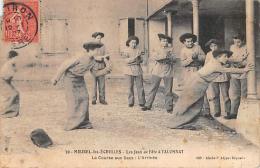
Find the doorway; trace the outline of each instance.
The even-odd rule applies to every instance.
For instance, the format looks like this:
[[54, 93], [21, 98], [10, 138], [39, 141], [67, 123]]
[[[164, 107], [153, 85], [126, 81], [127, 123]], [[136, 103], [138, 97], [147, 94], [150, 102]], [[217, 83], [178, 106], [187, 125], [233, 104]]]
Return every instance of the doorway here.
[[206, 48], [205, 47], [206, 42], [213, 38], [220, 40], [221, 44], [220, 43], [220, 47], [224, 47], [225, 45], [225, 31], [224, 18], [221, 16], [201, 16], [200, 19], [200, 44], [202, 48], [205, 52], [208, 52], [208, 49]]

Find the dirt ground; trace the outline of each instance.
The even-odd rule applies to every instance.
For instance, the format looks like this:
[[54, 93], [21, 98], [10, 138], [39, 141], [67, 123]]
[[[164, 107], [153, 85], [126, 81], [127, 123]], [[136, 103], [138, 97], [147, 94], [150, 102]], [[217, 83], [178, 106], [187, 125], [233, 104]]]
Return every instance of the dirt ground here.
[[[1, 118], [0, 123], [1, 134], [0, 153], [0, 167], [112, 167], [241, 167], [252, 168], [260, 165], [260, 160], [259, 149], [240, 135], [223, 132], [207, 127], [199, 131], [177, 130], [173, 130], [166, 128], [166, 124], [170, 115], [163, 108], [163, 94], [161, 88], [156, 98], [152, 111], [146, 112], [141, 112], [136, 98], [136, 104], [133, 108], [129, 108], [127, 102], [127, 86], [125, 81], [121, 79], [108, 79], [106, 87], [107, 89], [107, 100], [109, 105], [100, 105], [99, 103], [95, 106], [90, 103], [90, 119], [95, 129], [87, 130], [83, 129], [65, 132], [63, 128], [66, 118], [66, 105], [64, 92], [61, 87], [51, 87], [48, 82], [17, 82], [15, 84], [20, 92], [21, 98], [21, 107], [19, 116], [11, 119]], [[38, 128], [42, 128], [47, 132], [54, 142], [53, 146], [46, 149], [36, 147], [30, 140], [30, 132]], [[91, 81], [87, 79], [89, 93], [91, 98]], [[103, 152], [106, 150], [114, 150], [109, 153]], [[228, 121], [228, 125], [232, 126], [232, 121]], [[86, 150], [78, 153], [74, 150]], [[115, 159], [116, 156], [121, 156], [121, 159]], [[121, 151], [121, 154], [115, 153], [116, 151]], [[144, 88], [149, 88], [147, 83]], [[92, 152], [87, 153], [88, 149]], [[93, 151], [102, 151], [97, 153]]]

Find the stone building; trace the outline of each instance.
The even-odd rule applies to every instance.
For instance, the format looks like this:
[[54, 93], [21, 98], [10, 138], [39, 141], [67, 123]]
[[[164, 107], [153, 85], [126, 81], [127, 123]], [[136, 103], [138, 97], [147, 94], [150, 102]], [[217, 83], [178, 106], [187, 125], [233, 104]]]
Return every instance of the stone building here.
[[[96, 31], [101, 31], [105, 33], [105, 37], [103, 41], [111, 55], [114, 69], [111, 75], [118, 76], [122, 76], [122, 60], [119, 53], [124, 49], [126, 38], [131, 35], [137, 35], [140, 39], [140, 47], [146, 51], [146, 58], [149, 58], [150, 51], [157, 48], [159, 42], [157, 36], [158, 33], [164, 33], [173, 37], [173, 45], [178, 55], [182, 44], [178, 40], [181, 34], [187, 32], [191, 32], [199, 36], [199, 43], [203, 46], [207, 40], [213, 37], [217, 37], [223, 41], [223, 46], [229, 49], [232, 35], [238, 32], [246, 34], [247, 47], [250, 53], [249, 60], [257, 65], [255, 71], [249, 73], [248, 82], [248, 92], [250, 100], [244, 104], [251, 105], [247, 108], [242, 107], [238, 121], [240, 130], [246, 135], [254, 140], [259, 139], [253, 136], [260, 133], [258, 125], [260, 120], [259, 105], [257, 98], [257, 84], [260, 80], [257, 79], [260, 61], [260, 9], [260, 2], [256, 0], [149, 0], [78, 0], [74, 1], [52, 0], [15, 0], [15, 2], [26, 2], [33, 1], [38, 3], [38, 36], [39, 38], [37, 42], [32, 42], [27, 46], [17, 50], [20, 54], [27, 66], [17, 75], [16, 80], [49, 80], [56, 68], [62, 61], [78, 52], [83, 52], [82, 44], [91, 39], [91, 34]], [[0, 64], [2, 64], [7, 52], [11, 49], [11, 44], [0, 40]], [[2, 27], [0, 35], [3, 40], [4, 29], [3, 24], [4, 17], [1, 19]], [[149, 67], [149, 61], [144, 62], [144, 68], [148, 73]], [[252, 107], [258, 110], [246, 111]], [[5, 0], [6, 3], [11, 0]]]
[[[147, 19], [149, 27], [148, 33], [149, 37], [149, 51], [150, 51], [158, 46], [157, 33], [163, 33], [167, 34], [173, 38], [173, 46], [178, 55], [182, 46], [182, 45], [179, 41], [179, 36], [184, 33], [188, 32], [196, 34], [199, 39], [199, 43], [203, 47], [208, 40], [212, 38], [218, 38], [223, 42], [222, 46], [228, 49], [232, 41], [232, 36], [238, 33], [246, 34], [246, 42], [249, 53], [248, 61], [256, 65], [256, 71], [249, 72], [248, 77], [248, 99], [244, 102], [242, 104], [239, 110], [239, 115], [236, 121], [236, 129], [249, 139], [259, 145], [260, 145], [259, 132], [260, 119], [259, 104], [257, 90], [260, 90], [259, 86], [260, 81], [258, 72], [260, 67], [260, 25], [260, 9], [260, 1], [248, 0], [173, 0], [162, 3], [162, 6], [149, 15]], [[178, 78], [178, 73], [175, 77]]]

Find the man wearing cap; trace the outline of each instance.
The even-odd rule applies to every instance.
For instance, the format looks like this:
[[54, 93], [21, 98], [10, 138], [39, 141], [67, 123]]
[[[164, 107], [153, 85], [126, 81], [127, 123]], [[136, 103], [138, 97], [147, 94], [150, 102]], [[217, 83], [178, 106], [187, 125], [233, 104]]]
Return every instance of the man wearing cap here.
[[141, 64], [143, 60], [142, 57], [143, 53], [137, 48], [139, 41], [138, 37], [134, 36], [130, 36], [126, 42], [127, 49], [122, 54], [124, 58], [126, 65], [124, 68], [124, 72], [126, 76], [128, 85], [128, 106], [133, 108], [134, 104], [134, 82], [136, 83], [137, 93], [139, 102], [139, 106], [142, 107], [145, 105], [145, 94], [143, 84], [143, 73], [142, 69]]
[[[84, 78], [85, 73], [93, 67], [95, 63], [94, 58], [97, 54], [97, 48], [103, 47], [101, 43], [95, 42], [88, 42], [83, 45], [83, 47], [86, 51], [87, 55], [83, 54], [75, 56], [70, 59], [65, 61], [60, 67], [52, 80], [52, 84], [55, 85], [59, 82], [62, 77], [64, 77], [64, 85], [66, 97], [67, 104], [68, 118], [65, 129], [67, 131], [77, 129], [91, 129], [92, 125], [89, 119], [89, 97]], [[111, 67], [105, 59], [106, 67], [103, 69], [98, 71], [94, 71], [96, 76], [99, 76], [103, 74], [107, 73], [107, 71], [111, 71]]]
[[171, 113], [173, 109], [173, 95], [172, 91], [173, 83], [173, 64], [176, 60], [176, 56], [173, 51], [173, 50], [170, 46], [169, 48], [169, 43], [172, 43], [172, 38], [166, 35], [162, 34], [158, 34], [159, 39], [161, 44], [159, 49], [151, 54], [151, 59], [153, 60], [154, 64], [151, 71], [152, 76], [151, 79], [151, 88], [148, 94], [147, 101], [145, 105], [146, 106], [142, 108], [143, 111], [150, 110], [154, 101], [154, 100], [162, 79], [164, 80], [164, 89], [165, 101], [165, 105], [167, 112]]
[[[229, 115], [230, 113], [231, 106], [231, 102], [229, 96], [229, 85], [230, 87], [229, 78], [227, 74], [228, 73], [223, 73], [220, 75], [214, 80], [212, 82], [209, 86], [209, 92], [211, 96], [209, 100], [212, 101], [213, 101], [214, 109], [214, 117], [220, 117], [221, 113], [220, 94], [220, 89], [223, 98], [225, 110], [226, 114]], [[212, 59], [214, 59], [214, 58], [212, 53], [215, 51], [219, 49], [220, 42], [216, 39], [210, 39], [205, 45], [205, 47], [210, 49], [206, 56], [205, 65]]]
[[95, 42], [103, 44], [102, 45], [102, 47], [98, 49], [97, 50], [97, 56], [95, 56], [95, 63], [91, 70], [91, 74], [92, 74], [94, 79], [93, 86], [93, 91], [92, 104], [95, 105], [97, 100], [97, 89], [99, 92], [99, 100], [101, 104], [107, 105], [107, 103], [105, 99], [105, 75], [97, 76], [94, 75], [93, 71], [97, 71], [101, 70], [105, 68], [105, 64], [104, 59], [108, 58], [108, 55], [106, 55], [106, 52], [104, 44], [100, 40], [104, 37], [104, 33], [100, 32], [96, 32], [92, 34], [92, 38], [93, 37]]
[[[244, 74], [231, 74], [230, 85], [230, 92], [229, 90], [231, 101], [231, 111], [229, 116], [227, 116], [227, 119], [236, 119], [237, 117], [238, 110], [240, 105], [240, 98], [245, 99], [247, 95], [247, 73], [242, 73]], [[234, 52], [233, 53], [229, 60], [231, 62], [231, 66], [235, 68], [244, 68], [247, 64], [247, 58], [249, 54], [248, 52], [245, 44], [243, 35], [239, 34], [233, 36], [233, 40], [234, 44], [230, 46], [230, 51]]]
[[[184, 47], [182, 48], [180, 53], [181, 63], [184, 68], [183, 71], [183, 76], [188, 77], [193, 73], [198, 71], [204, 64], [205, 60], [205, 54], [201, 48], [200, 45], [196, 44], [197, 40], [197, 36], [193, 34], [189, 33], [182, 34], [179, 39], [181, 41], [180, 42], [184, 44]], [[207, 96], [205, 93], [204, 104], [204, 109], [205, 115], [208, 115], [210, 110], [209, 104], [208, 101]]]

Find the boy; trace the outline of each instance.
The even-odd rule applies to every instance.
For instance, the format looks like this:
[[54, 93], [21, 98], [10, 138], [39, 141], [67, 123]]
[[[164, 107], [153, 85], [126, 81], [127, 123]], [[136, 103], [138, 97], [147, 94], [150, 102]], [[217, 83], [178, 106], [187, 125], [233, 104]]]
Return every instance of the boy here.
[[[102, 47], [102, 44], [95, 42], [88, 42], [83, 45], [83, 48], [87, 51], [87, 55], [82, 54], [64, 62], [60, 67], [52, 80], [53, 85], [56, 85], [63, 75], [64, 77], [64, 84], [66, 95], [68, 111], [69, 115], [67, 123], [65, 129], [67, 131], [75, 129], [91, 129], [92, 125], [89, 120], [89, 98], [88, 93], [84, 79], [84, 75], [86, 71], [90, 70], [95, 63], [93, 58], [97, 53], [97, 48]], [[95, 75], [99, 76], [111, 70], [110, 64], [106, 64], [106, 68], [98, 71], [95, 71]]]
[[[181, 35], [179, 39], [182, 44], [183, 42], [184, 46], [181, 50], [180, 56], [181, 58], [181, 63], [184, 68], [184, 72], [183, 76], [188, 77], [193, 73], [198, 71], [204, 64], [205, 60], [205, 54], [201, 48], [200, 45], [196, 44], [197, 40], [197, 36], [193, 34], [189, 33], [184, 33], [186, 34]], [[210, 108], [209, 104], [206, 93], [204, 99], [204, 112], [206, 116], [210, 115]]]
[[[214, 105], [214, 117], [220, 117], [221, 113], [220, 94], [220, 89], [222, 94], [224, 103], [225, 111], [227, 115], [227, 116], [223, 117], [225, 118], [230, 114], [231, 104], [231, 102], [229, 96], [229, 85], [230, 87], [229, 78], [227, 74], [228, 73], [223, 73], [217, 77], [211, 84], [209, 88], [210, 93], [212, 96], [213, 97], [209, 99], [212, 100]], [[219, 46], [220, 42], [216, 39], [210, 39], [205, 45], [205, 47], [209, 48], [211, 50], [207, 53], [205, 63], [206, 65], [211, 59], [215, 59], [214, 58], [212, 54], [214, 51], [219, 49]]]
[[[231, 74], [230, 85], [230, 90], [231, 106], [231, 110], [230, 115], [227, 116], [226, 119], [236, 119], [237, 117], [239, 107], [241, 98], [245, 99], [247, 95], [247, 75], [248, 74], [245, 73], [241, 74]], [[240, 34], [236, 34], [238, 35], [233, 36], [233, 40], [234, 44], [230, 46], [230, 52], [231, 50], [234, 54], [230, 57], [229, 62], [230, 62], [232, 67], [237, 68], [244, 68], [247, 64], [247, 58], [249, 54], [247, 50], [246, 46], [244, 42], [244, 37]]]
[[246, 67], [241, 69], [235, 68], [226, 68], [224, 65], [227, 63], [228, 59], [232, 54], [232, 52], [225, 50], [214, 50], [213, 55], [214, 59], [212, 59], [203, 67], [189, 78], [185, 85], [185, 90], [181, 93], [174, 109], [174, 117], [170, 118], [169, 128], [176, 129], [195, 129], [194, 124], [200, 115], [203, 107], [204, 100], [204, 96], [208, 87], [210, 83], [218, 77], [222, 73], [245, 73], [254, 69], [253, 65], [249, 65]]
[[5, 99], [2, 105], [1, 106], [2, 109], [1, 114], [4, 117], [8, 118], [15, 117], [19, 115], [20, 102], [20, 98], [19, 93], [14, 86], [13, 87], [12, 80], [14, 75], [17, 70], [17, 58], [18, 54], [16, 51], [12, 50], [11, 50], [8, 55], [8, 61], [2, 66], [0, 74], [1, 86], [1, 94], [3, 95]]
[[125, 74], [128, 82], [128, 105], [129, 107], [133, 107], [134, 105], [134, 82], [136, 83], [137, 93], [138, 94], [139, 106], [142, 107], [145, 105], [145, 94], [143, 84], [143, 73], [141, 65], [140, 65], [142, 62], [143, 61], [141, 56], [144, 54], [137, 48], [139, 41], [138, 37], [134, 36], [130, 36], [126, 42], [127, 49], [123, 54], [123, 55], [125, 58], [126, 65], [124, 71]]
[[92, 38], [95, 40], [93, 41], [102, 44], [102, 45], [103, 46], [97, 49], [97, 54], [95, 57], [95, 63], [91, 70], [90, 70], [92, 75], [93, 75], [94, 80], [93, 87], [93, 93], [92, 104], [95, 105], [97, 100], [97, 89], [99, 92], [99, 100], [101, 104], [106, 105], [108, 104], [105, 99], [105, 76], [106, 74], [98, 76], [95, 76], [93, 72], [94, 71], [96, 71], [101, 70], [105, 68], [105, 64], [104, 59], [109, 59], [109, 55], [106, 55], [106, 51], [105, 46], [101, 41], [102, 38], [104, 38], [104, 33], [100, 32], [96, 32], [92, 34]]
[[166, 109], [168, 113], [171, 113], [173, 109], [173, 95], [172, 91], [173, 83], [173, 64], [176, 60], [176, 56], [173, 51], [173, 50], [170, 46], [169, 48], [169, 43], [172, 43], [172, 38], [166, 35], [162, 34], [158, 34], [158, 35], [160, 42], [160, 49], [152, 53], [151, 58], [154, 62], [154, 64], [151, 71], [152, 77], [151, 76], [152, 85], [150, 90], [148, 94], [147, 103], [146, 101], [145, 107], [142, 108], [143, 111], [151, 110], [151, 108], [162, 79], [164, 80], [164, 85], [165, 105]]

